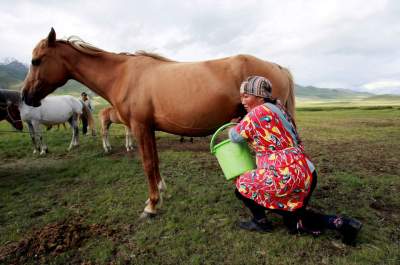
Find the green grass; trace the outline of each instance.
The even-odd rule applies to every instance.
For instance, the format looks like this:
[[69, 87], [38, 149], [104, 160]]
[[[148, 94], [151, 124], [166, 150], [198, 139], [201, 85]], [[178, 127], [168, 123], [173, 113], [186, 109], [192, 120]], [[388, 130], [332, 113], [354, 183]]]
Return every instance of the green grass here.
[[[124, 128], [114, 124], [111, 129], [111, 141], [114, 151], [108, 155], [103, 154], [100, 137], [81, 137], [81, 144], [78, 149], [66, 152], [72, 134], [62, 129], [45, 132], [50, 152], [45, 158], [33, 154], [28, 133], [0, 133], [0, 254], [7, 246], [38, 234], [51, 224], [79, 222], [84, 228], [94, 224], [103, 226], [104, 232], [91, 234], [83, 239], [79, 245], [55, 254], [41, 254], [36, 258], [27, 258], [23, 261], [29, 264], [45, 263], [50, 264], [194, 264], [399, 264], [400, 254], [400, 166], [400, 108], [322, 108], [318, 110], [303, 108], [297, 112], [297, 123], [307, 151], [316, 165], [319, 175], [319, 182], [310, 204], [314, 208], [330, 213], [342, 213], [358, 218], [364, 225], [356, 247], [343, 246], [332, 231], [318, 237], [288, 235], [279, 216], [269, 215], [276, 229], [270, 234], [258, 234], [239, 230], [236, 226], [237, 220], [249, 218], [249, 214], [233, 194], [234, 187], [232, 183], [225, 181], [216, 160], [208, 151], [209, 138], [195, 138], [194, 144], [187, 142], [180, 144], [179, 137], [157, 132], [160, 160], [160, 170], [167, 183], [168, 188], [160, 214], [153, 219], [140, 221], [139, 217], [147, 197], [147, 185], [138, 154], [127, 154], [124, 150]], [[0, 131], [10, 130], [10, 126], [4, 122], [0, 122]], [[105, 101], [96, 101], [103, 106]], [[4, 263], [12, 261], [10, 256]]]

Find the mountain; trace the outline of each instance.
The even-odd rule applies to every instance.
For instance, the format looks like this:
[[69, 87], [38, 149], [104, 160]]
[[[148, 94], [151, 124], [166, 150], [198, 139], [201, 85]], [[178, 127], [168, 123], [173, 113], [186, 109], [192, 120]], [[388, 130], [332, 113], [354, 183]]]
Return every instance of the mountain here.
[[304, 86], [296, 85], [295, 89], [295, 93], [296, 97], [303, 99], [314, 100], [331, 100], [354, 99], [360, 99], [370, 97], [374, 95], [366, 92], [357, 92], [352, 90], [346, 89], [333, 89], [319, 88], [312, 86]]
[[[21, 63], [15, 60], [5, 63], [0, 64], [0, 88], [4, 89], [19, 90], [21, 87], [26, 75], [27, 75], [29, 69], [27, 65]], [[73, 80], [69, 80], [62, 88], [57, 91], [59, 95], [60, 94], [80, 93], [84, 91], [88, 92], [88, 88], [77, 82]]]
[[14, 89], [18, 88], [18, 84], [20, 84], [24, 79], [28, 71], [28, 67], [25, 65], [17, 61], [12, 61], [12, 62], [5, 64], [0, 64], [0, 87], [4, 89]]

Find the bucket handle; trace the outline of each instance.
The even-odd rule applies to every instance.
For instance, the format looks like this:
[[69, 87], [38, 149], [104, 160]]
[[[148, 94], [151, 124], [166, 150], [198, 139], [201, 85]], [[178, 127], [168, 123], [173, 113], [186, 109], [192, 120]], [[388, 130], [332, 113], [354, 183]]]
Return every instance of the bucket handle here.
[[231, 122], [229, 123], [228, 123], [222, 126], [218, 129], [217, 130], [213, 135], [210, 142], [210, 152], [213, 153], [214, 153], [213, 150], [215, 143], [214, 145], [217, 135], [219, 135], [219, 133], [225, 129], [230, 126], [236, 125], [238, 123]]

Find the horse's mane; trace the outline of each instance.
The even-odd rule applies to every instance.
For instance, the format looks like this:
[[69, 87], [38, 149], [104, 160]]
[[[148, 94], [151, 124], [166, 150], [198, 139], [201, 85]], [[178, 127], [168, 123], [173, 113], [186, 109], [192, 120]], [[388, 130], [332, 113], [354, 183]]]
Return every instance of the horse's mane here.
[[[57, 41], [71, 45], [73, 48], [83, 53], [91, 55], [99, 55], [103, 53], [110, 53], [82, 40], [80, 37], [76, 36], [71, 36], [65, 39], [60, 39]], [[120, 54], [118, 55], [135, 56], [143, 56], [150, 57], [157, 60], [169, 62], [174, 62], [174, 61], [170, 59], [160, 55], [156, 53], [147, 52], [143, 50], [140, 50], [133, 53], [125, 52], [118, 53]]]
[[99, 48], [93, 45], [82, 40], [80, 37], [76, 36], [71, 36], [65, 39], [60, 39], [57, 41], [71, 45], [73, 48], [83, 53], [91, 55], [98, 55], [101, 53], [105, 53], [106, 51]]
[[12, 103], [19, 104], [21, 97], [21, 93], [17, 91], [15, 91], [4, 89], [0, 89], [0, 104], [3, 104], [8, 102], [6, 101], [11, 101]]
[[147, 52], [143, 50], [138, 50], [140, 51], [137, 51], [133, 54], [131, 55], [136, 56], [145, 56], [153, 58], [157, 60], [159, 60], [169, 62], [175, 62], [175, 61], [168, 58], [160, 55], [156, 53]]

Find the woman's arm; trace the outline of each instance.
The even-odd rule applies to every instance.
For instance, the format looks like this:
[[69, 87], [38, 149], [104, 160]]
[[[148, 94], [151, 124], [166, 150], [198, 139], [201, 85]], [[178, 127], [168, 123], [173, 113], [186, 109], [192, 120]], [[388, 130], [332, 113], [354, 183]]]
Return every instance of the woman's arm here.
[[234, 143], [237, 143], [245, 141], [245, 138], [244, 138], [237, 132], [235, 127], [231, 128], [230, 128], [229, 132], [229, 136], [230, 140]]

